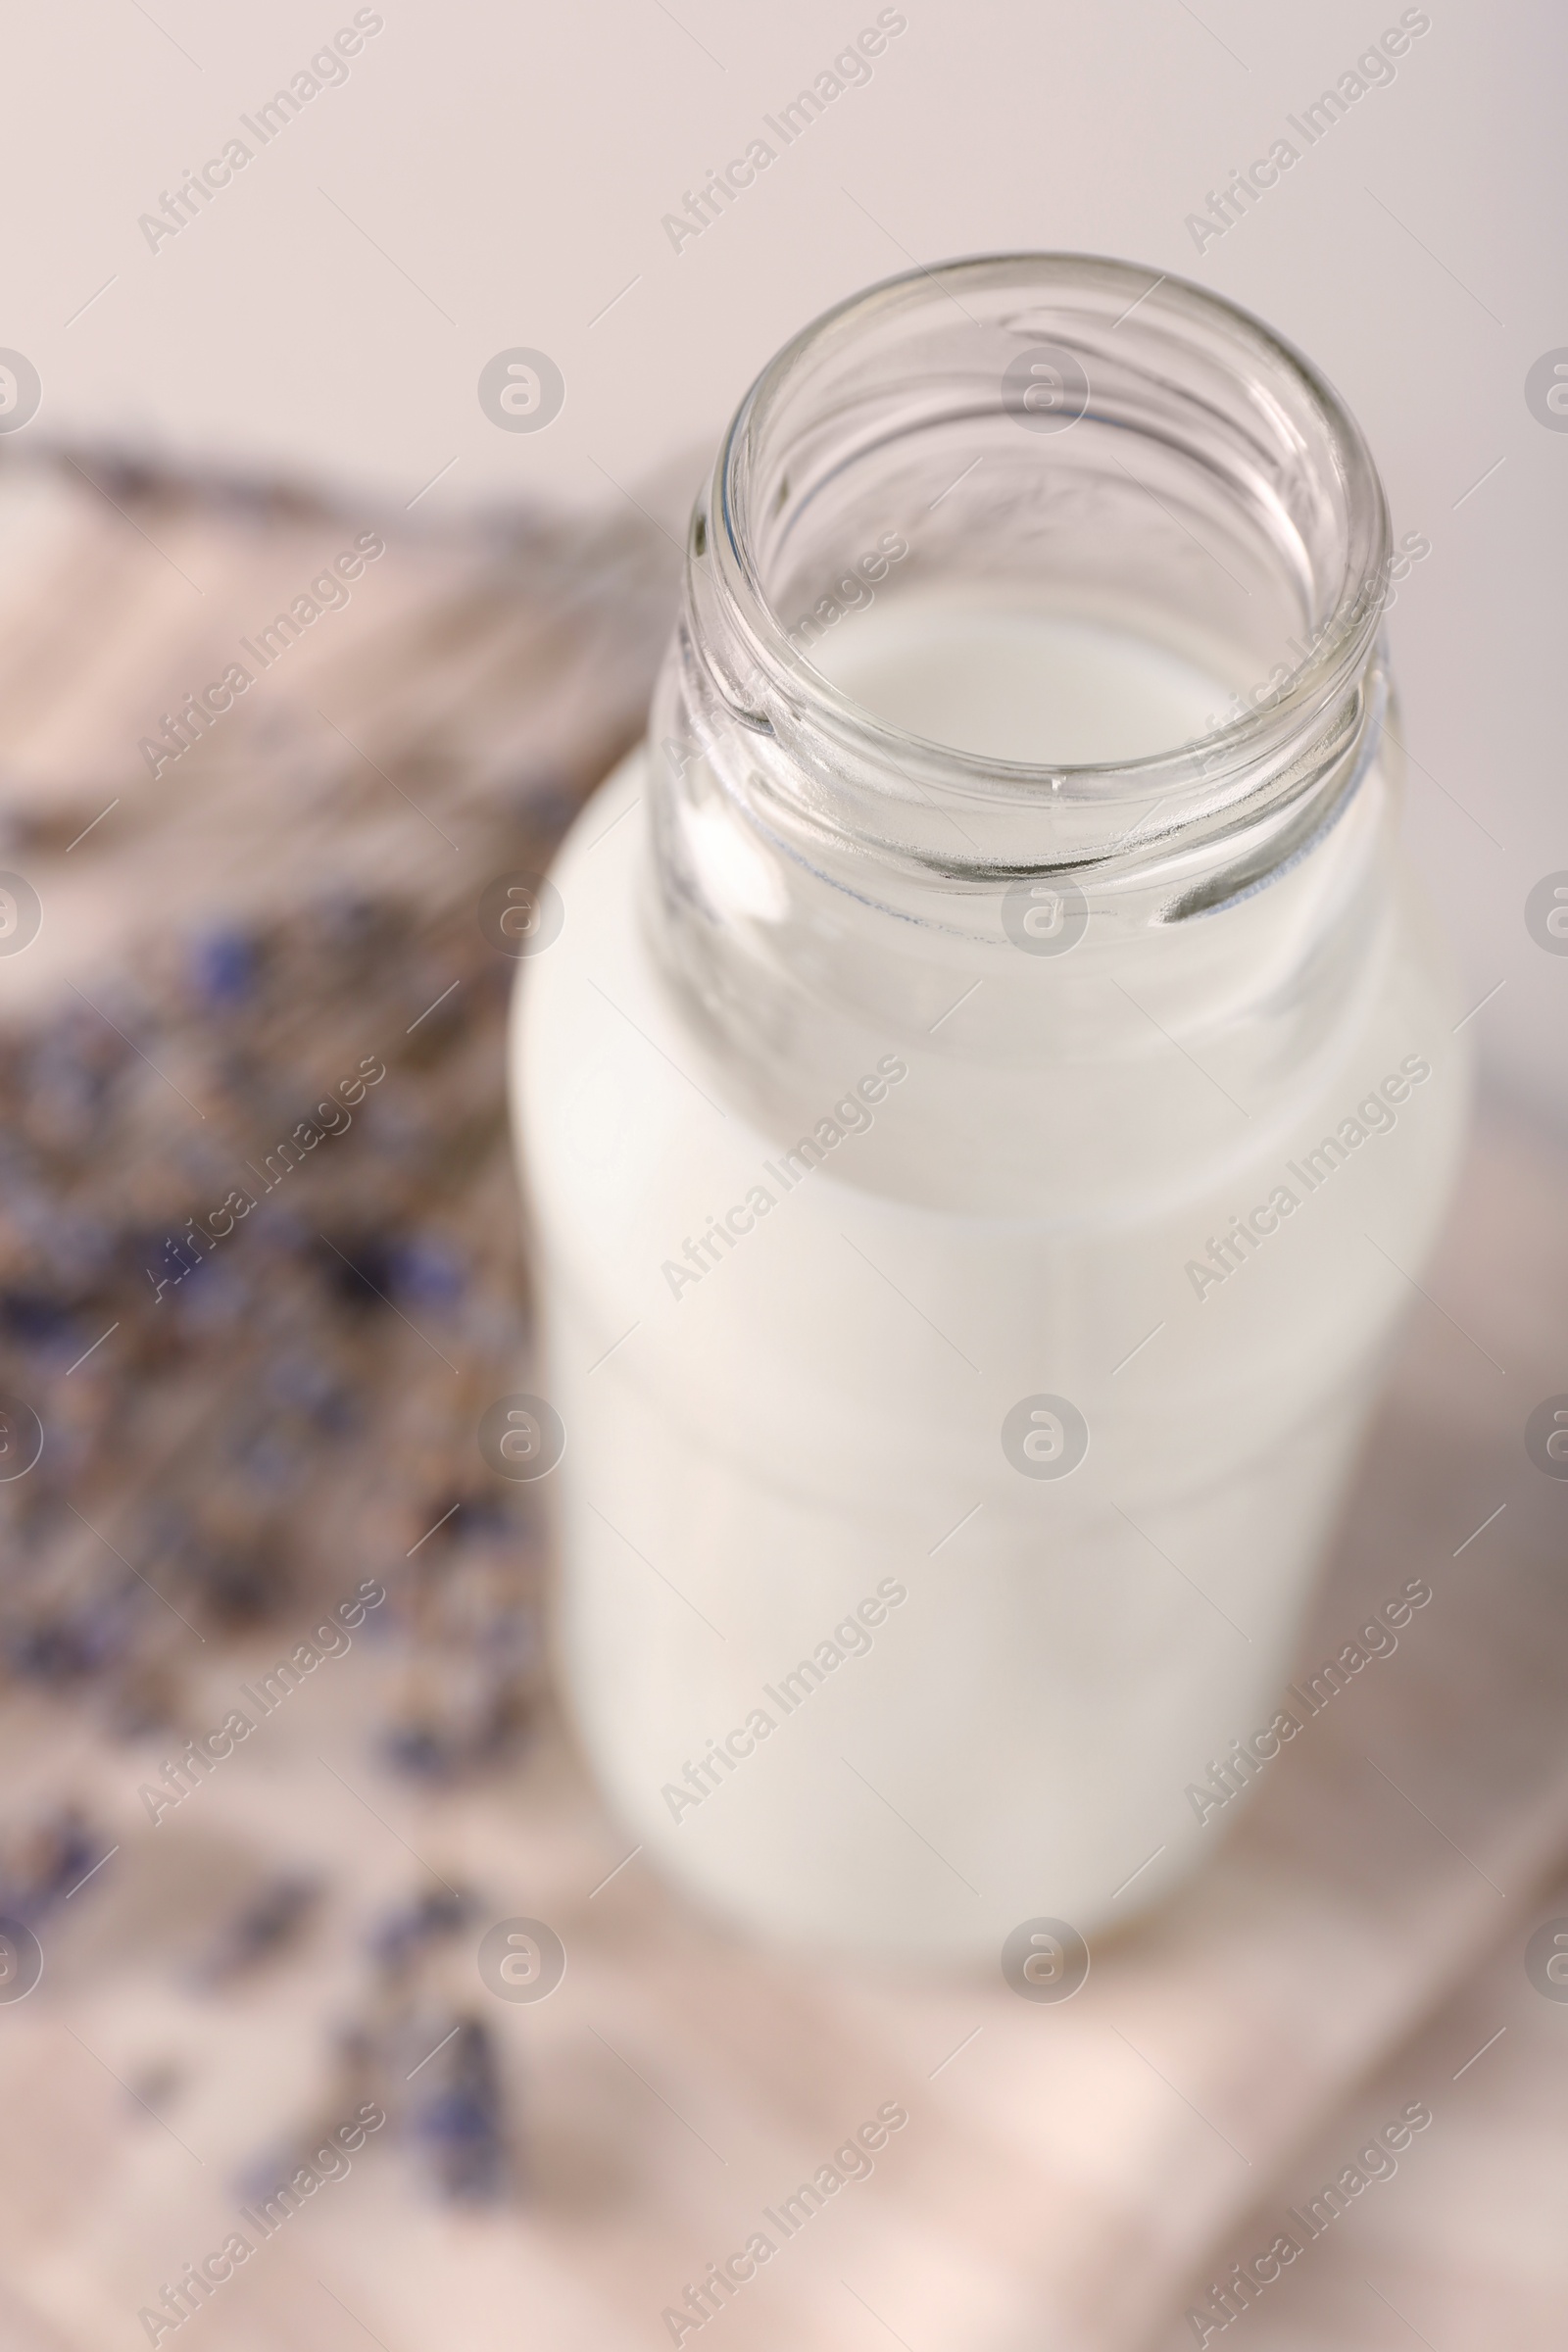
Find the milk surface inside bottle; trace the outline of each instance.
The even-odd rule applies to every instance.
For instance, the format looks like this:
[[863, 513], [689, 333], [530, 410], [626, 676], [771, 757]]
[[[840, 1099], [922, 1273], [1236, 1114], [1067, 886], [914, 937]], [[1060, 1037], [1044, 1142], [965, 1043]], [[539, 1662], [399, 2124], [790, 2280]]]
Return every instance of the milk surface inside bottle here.
[[710, 1910], [781, 1940], [992, 1967], [1021, 1925], [1049, 1919], [1092, 1939], [1200, 1864], [1284, 1740], [1288, 1661], [1393, 1333], [1447, 1198], [1466, 1085], [1447, 963], [1396, 855], [1397, 784], [1378, 618], [1391, 543], [1377, 476], [1353, 423], [1312, 369], [1249, 318], [1196, 289], [1112, 263], [1023, 255], [918, 273], [844, 305], [783, 352], [744, 402], [693, 522], [684, 607], [644, 747], [592, 800], [533, 902], [514, 1026], [514, 1094], [543, 1298], [560, 1554], [559, 1642], [570, 1703], [607, 1799], [651, 1859]]

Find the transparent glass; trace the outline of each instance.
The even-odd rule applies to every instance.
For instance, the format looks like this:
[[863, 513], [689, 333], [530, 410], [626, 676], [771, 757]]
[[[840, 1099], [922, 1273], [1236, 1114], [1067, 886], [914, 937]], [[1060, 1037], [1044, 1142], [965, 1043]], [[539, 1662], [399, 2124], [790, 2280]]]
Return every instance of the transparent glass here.
[[1024, 254], [896, 278], [834, 310], [780, 353], [742, 403], [692, 522], [683, 606], [644, 747], [591, 802], [552, 870], [560, 909], [519, 970], [514, 1094], [544, 1298], [549, 1400], [560, 1416], [561, 1651], [571, 1705], [607, 1795], [651, 1859], [732, 1921], [794, 1941], [991, 1963], [1021, 1923], [1049, 1918], [1088, 1935], [1145, 1905], [1200, 1859], [1284, 1740], [1288, 1659], [1396, 1323], [1446, 1202], [1463, 1129], [1468, 1079], [1446, 955], [1401, 866], [1380, 614], [1393, 557], [1383, 493], [1359, 431], [1318, 372], [1252, 318], [1191, 285], [1105, 260]]

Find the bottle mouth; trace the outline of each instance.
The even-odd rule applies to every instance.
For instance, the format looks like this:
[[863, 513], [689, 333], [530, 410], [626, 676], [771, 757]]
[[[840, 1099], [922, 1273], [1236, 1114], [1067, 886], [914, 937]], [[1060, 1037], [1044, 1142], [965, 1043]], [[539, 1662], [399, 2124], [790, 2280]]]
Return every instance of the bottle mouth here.
[[[783, 347], [741, 402], [695, 520], [688, 579], [701, 655], [734, 717], [823, 783], [816, 814], [835, 833], [957, 872], [1005, 874], [1100, 861], [1181, 829], [1204, 832], [1308, 792], [1368, 733], [1368, 692], [1390, 561], [1387, 508], [1372, 458], [1351, 416], [1312, 365], [1244, 310], [1185, 280], [1107, 258], [1029, 252], [958, 261], [894, 277], [839, 305]], [[868, 607], [887, 614], [934, 594], [1007, 601], [1093, 623], [1107, 618], [1219, 682], [1229, 698], [1182, 741], [1104, 758], [1015, 757], [942, 740], [880, 715], [829, 674]], [[956, 855], [919, 813], [934, 799], [965, 809], [969, 850]]]

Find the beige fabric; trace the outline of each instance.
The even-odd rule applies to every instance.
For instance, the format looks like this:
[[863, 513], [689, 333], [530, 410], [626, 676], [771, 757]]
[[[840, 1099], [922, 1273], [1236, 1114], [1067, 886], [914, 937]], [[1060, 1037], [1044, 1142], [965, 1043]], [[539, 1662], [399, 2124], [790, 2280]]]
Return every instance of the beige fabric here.
[[[1211, 2342], [1298, 2347], [1558, 2346], [1568, 2334], [1562, 2086], [1568, 2009], [1533, 1989], [1522, 1960], [1530, 1933], [1568, 1906], [1563, 1580], [1568, 1493], [1524, 1454], [1527, 1413], [1561, 1385], [1568, 1250], [1560, 1161], [1494, 1109], [1485, 1117], [1438, 1264], [1423, 1278], [1301, 1656], [1310, 1671], [1415, 1578], [1433, 1596], [1211, 1831], [1212, 1863], [1168, 1908], [1100, 1947], [1083, 1992], [1061, 2007], [1022, 2004], [1002, 1984], [927, 1983], [903, 1967], [833, 1969], [739, 1947], [663, 1891], [602, 1815], [547, 1707], [535, 1745], [450, 1788], [398, 1778], [376, 1748], [418, 1655], [418, 1620], [344, 1661], [173, 1823], [149, 1824], [135, 1794], [157, 1736], [128, 1749], [79, 1698], [8, 1690], [0, 1733], [8, 1823], [69, 1786], [121, 1851], [50, 1931], [50, 1970], [35, 1995], [0, 2010], [0, 2344], [26, 2352], [88, 2352], [149, 2338], [137, 2311], [234, 2227], [241, 2176], [261, 2152], [303, 2145], [365, 2090], [332, 2055], [334, 2031], [374, 2009], [363, 1939], [377, 1910], [437, 1879], [475, 1889], [487, 1920], [523, 1912], [554, 1923], [570, 1954], [563, 1987], [536, 2010], [487, 2000], [466, 1936], [434, 1954], [404, 2020], [411, 2068], [456, 2015], [483, 2008], [513, 2102], [515, 2185], [494, 2208], [437, 2206], [395, 2122], [183, 2327], [231, 2352], [539, 2344], [612, 2352], [672, 2340], [663, 2313], [886, 2104], [907, 2111], [865, 2179], [848, 2181], [685, 2343], [855, 2352], [1172, 2352], [1203, 2331], [1184, 2317], [1410, 2101], [1431, 2107], [1431, 2127]], [[272, 698], [154, 785], [135, 772], [143, 717], [214, 672], [219, 648], [334, 544], [341, 518], [114, 480], [119, 505], [50, 483], [24, 516], [30, 571], [10, 570], [0, 716], [15, 791], [63, 919], [0, 1016], [31, 1019], [65, 978], [132, 964], [151, 904], [170, 926], [225, 906], [292, 904], [304, 874], [355, 873], [468, 917], [473, 872], [451, 873], [425, 823], [470, 827], [486, 871], [517, 837], [507, 795], [584, 786], [633, 725], [667, 607], [670, 550], [657, 540], [389, 536], [385, 574], [280, 667]], [[412, 1471], [444, 1374], [394, 1330], [362, 1374], [386, 1441], [324, 1545], [300, 1523], [289, 1540], [323, 1592], [414, 1544], [444, 1469]], [[329, 1882], [322, 1917], [298, 1948], [225, 1998], [193, 1991], [185, 1957], [248, 1885], [305, 1865]], [[450, 1197], [483, 1255], [509, 1212], [497, 1013], [473, 1030], [466, 1171]], [[194, 1721], [276, 1649], [271, 1632], [214, 1636], [179, 1687]], [[65, 842], [116, 792], [138, 795], [135, 824], [84, 858]], [[429, 1120], [432, 1079], [411, 1060], [400, 1079], [407, 1115]], [[183, 602], [169, 563], [223, 595], [220, 614]]]

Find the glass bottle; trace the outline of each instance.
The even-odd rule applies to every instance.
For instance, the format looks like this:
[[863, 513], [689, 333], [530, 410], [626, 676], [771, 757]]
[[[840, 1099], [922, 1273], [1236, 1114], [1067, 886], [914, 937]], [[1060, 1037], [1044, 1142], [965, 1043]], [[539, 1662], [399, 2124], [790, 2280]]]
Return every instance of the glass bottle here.
[[648, 1857], [709, 1907], [755, 1932], [810, 1945], [991, 1963], [1020, 1922], [1096, 1932], [1146, 1905], [1214, 1848], [1237, 1802], [1311, 1717], [1284, 1689], [1293, 1648], [1393, 1337], [1446, 1204], [1463, 1133], [1468, 1079], [1447, 957], [1398, 855], [1399, 781], [1380, 616], [1395, 557], [1381, 485], [1359, 430], [1318, 371], [1250, 316], [1189, 283], [1102, 259], [1022, 254], [911, 272], [844, 303], [786, 346], [743, 400], [691, 523], [683, 604], [643, 748], [595, 795], [534, 896], [514, 1029], [514, 1093], [548, 1341], [543, 1450], [560, 1504], [562, 1666], [580, 1733], [609, 1801]]

